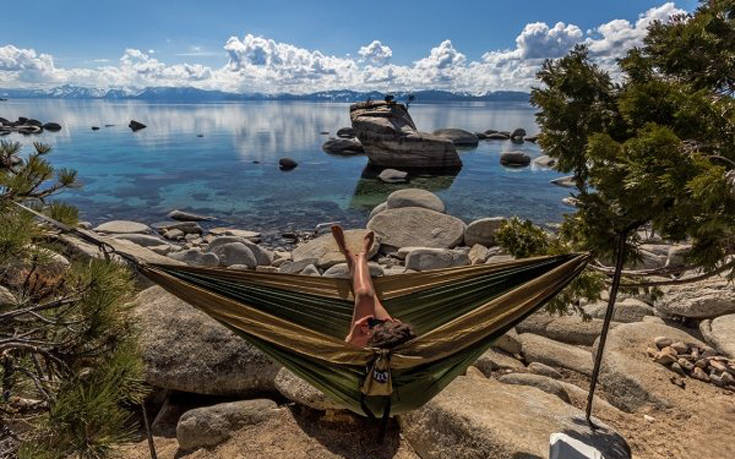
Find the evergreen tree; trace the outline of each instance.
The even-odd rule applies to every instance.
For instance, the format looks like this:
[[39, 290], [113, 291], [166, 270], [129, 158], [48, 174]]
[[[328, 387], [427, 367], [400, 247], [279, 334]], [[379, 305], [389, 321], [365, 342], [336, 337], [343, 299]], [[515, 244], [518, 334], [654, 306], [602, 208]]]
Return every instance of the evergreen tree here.
[[115, 443], [128, 439], [137, 428], [131, 408], [140, 403], [145, 393], [141, 378], [142, 364], [137, 349], [135, 329], [127, 304], [133, 292], [131, 275], [123, 265], [102, 259], [88, 261], [74, 259], [70, 265], [51, 241], [53, 230], [36, 222], [30, 214], [14, 205], [13, 201], [29, 205], [66, 224], [76, 224], [77, 212], [73, 207], [48, 200], [63, 190], [77, 185], [76, 173], [66, 170], [55, 171], [46, 158], [51, 148], [42, 144], [34, 144], [35, 151], [25, 160], [19, 159], [20, 144], [11, 142], [0, 142], [0, 297], [0, 383], [3, 387], [0, 403], [0, 457], [54, 458], [59, 457], [104, 457]]
[[565, 219], [560, 232], [561, 240], [575, 248], [588, 251], [598, 260], [614, 260], [612, 283], [597, 362], [601, 354], [625, 263], [639, 257], [640, 230], [647, 227], [669, 241], [687, 241], [693, 245], [687, 259], [689, 265], [670, 275], [696, 268], [710, 274], [727, 271], [731, 279], [735, 274], [735, 263], [730, 258], [735, 252], [735, 106], [732, 96], [735, 85], [735, 3], [731, 0], [710, 0], [702, 3], [693, 15], [680, 15], [665, 23], [655, 21], [650, 27], [642, 47], [631, 50], [619, 63], [619, 75], [615, 78], [594, 64], [586, 47], [578, 46], [562, 59], [546, 61], [538, 76], [543, 86], [532, 91], [532, 101], [540, 110], [536, 118], [540, 127], [539, 145], [551, 156], [557, 159], [557, 170], [575, 174], [577, 211]]

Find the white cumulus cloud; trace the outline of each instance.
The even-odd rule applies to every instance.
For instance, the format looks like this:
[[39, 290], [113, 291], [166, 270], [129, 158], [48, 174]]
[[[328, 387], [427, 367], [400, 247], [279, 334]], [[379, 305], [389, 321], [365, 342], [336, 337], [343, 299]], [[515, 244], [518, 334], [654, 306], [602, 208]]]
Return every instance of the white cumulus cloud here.
[[384, 45], [378, 40], [373, 40], [370, 44], [361, 47], [358, 51], [358, 55], [365, 61], [371, 64], [378, 66], [386, 64], [392, 56], [392, 49], [386, 45]]
[[[230, 37], [223, 46], [227, 59], [219, 68], [190, 63], [170, 65], [152, 56], [153, 50], [126, 49], [115, 66], [103, 60], [94, 60], [98, 67], [61, 68], [56, 66], [51, 55], [10, 45], [0, 46], [0, 87], [38, 87], [68, 84], [106, 88], [115, 87], [138, 88], [149, 86], [188, 86], [237, 92], [304, 93], [334, 89], [373, 90], [391, 91], [399, 90], [439, 89], [477, 93], [507, 89], [527, 90], [536, 83], [535, 75], [545, 59], [561, 57], [579, 43], [586, 43], [595, 62], [608, 70], [615, 71], [615, 60], [632, 47], [640, 46], [652, 21], [667, 21], [672, 15], [685, 13], [670, 2], [641, 13], [634, 23], [625, 19], [613, 19], [584, 32], [577, 25], [558, 22], [552, 26], [543, 22], [527, 23], [515, 39], [514, 48], [489, 50], [478, 60], [471, 60], [448, 39], [429, 49], [426, 56], [411, 63], [399, 65], [393, 63], [393, 50], [378, 39], [360, 47], [355, 55], [337, 56], [252, 34]], [[179, 56], [213, 55], [197, 47]]]

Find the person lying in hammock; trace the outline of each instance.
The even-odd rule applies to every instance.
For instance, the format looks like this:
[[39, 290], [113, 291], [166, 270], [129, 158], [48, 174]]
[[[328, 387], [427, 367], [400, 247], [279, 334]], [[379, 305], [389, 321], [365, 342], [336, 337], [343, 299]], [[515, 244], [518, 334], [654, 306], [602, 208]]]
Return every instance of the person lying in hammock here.
[[376, 294], [367, 262], [367, 253], [374, 241], [374, 234], [371, 230], [364, 236], [362, 250], [354, 255], [348, 248], [342, 228], [338, 225], [333, 225], [331, 230], [339, 248], [345, 257], [351, 274], [353, 294], [355, 301], [350, 330], [344, 341], [356, 347], [367, 347], [392, 348], [411, 339], [416, 336], [411, 326], [390, 316]]

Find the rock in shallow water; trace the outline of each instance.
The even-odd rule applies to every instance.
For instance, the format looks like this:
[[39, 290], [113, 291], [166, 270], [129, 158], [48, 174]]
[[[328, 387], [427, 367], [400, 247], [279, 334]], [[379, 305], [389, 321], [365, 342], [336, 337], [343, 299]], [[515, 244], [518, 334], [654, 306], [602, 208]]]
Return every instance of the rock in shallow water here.
[[294, 160], [286, 157], [284, 158], [279, 159], [279, 168], [282, 170], [291, 170], [297, 167], [298, 163]]
[[131, 120], [128, 126], [133, 132], [134, 132], [138, 131], [147, 127], [146, 125], [135, 120]]
[[170, 212], [167, 215], [168, 218], [179, 221], [203, 221], [212, 220], [213, 217], [201, 215], [190, 212], [183, 211], [175, 209]]
[[478, 136], [471, 132], [456, 128], [447, 128], [443, 129], [434, 130], [434, 135], [450, 140], [455, 146], [466, 147], [476, 147], [478, 144]]
[[457, 168], [462, 166], [453, 143], [441, 137], [419, 132], [403, 104], [372, 101], [353, 104], [350, 108], [350, 116], [353, 128], [372, 164], [385, 167]]

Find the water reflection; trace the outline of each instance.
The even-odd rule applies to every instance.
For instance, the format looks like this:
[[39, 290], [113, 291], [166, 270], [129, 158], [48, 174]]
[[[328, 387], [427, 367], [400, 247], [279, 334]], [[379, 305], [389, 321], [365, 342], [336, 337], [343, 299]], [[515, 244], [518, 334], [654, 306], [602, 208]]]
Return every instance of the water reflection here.
[[367, 165], [356, 184], [350, 204], [350, 208], [369, 212], [375, 206], [385, 201], [388, 195], [395, 191], [406, 188], [421, 188], [436, 193], [447, 190], [451, 187], [460, 169], [439, 171], [423, 169], [401, 169], [408, 172], [407, 183], [386, 183], [377, 178], [383, 168]]
[[[0, 117], [13, 118], [24, 116], [62, 123], [63, 131], [34, 137], [8, 136], [24, 143], [27, 151], [33, 139], [48, 142], [56, 148], [51, 158], [57, 166], [77, 169], [85, 187], [65, 196], [82, 209], [85, 218], [95, 221], [117, 217], [157, 222], [173, 207], [217, 215], [230, 222], [260, 229], [290, 226], [307, 227], [323, 221], [340, 220], [349, 225], [362, 225], [369, 211], [395, 189], [416, 186], [436, 192], [446, 203], [449, 212], [466, 220], [491, 215], [516, 214], [542, 221], [558, 220], [566, 209], [560, 201], [568, 192], [547, 182], [559, 175], [549, 170], [530, 168], [511, 170], [499, 166], [499, 156], [502, 151], [519, 150], [537, 157], [538, 147], [531, 143], [517, 145], [501, 141], [482, 141], [476, 149], [460, 151], [463, 169], [437, 176], [410, 171], [409, 184], [384, 184], [376, 178], [381, 169], [367, 168], [365, 155], [345, 157], [325, 154], [320, 147], [327, 137], [321, 131], [335, 132], [349, 123], [348, 103], [260, 102], [200, 104], [153, 104], [136, 101], [13, 100], [0, 104]], [[410, 110], [420, 130], [429, 131], [445, 127], [458, 127], [472, 131], [523, 127], [530, 133], [536, 133], [533, 111], [528, 105], [513, 103], [476, 103], [468, 104], [413, 105]], [[286, 174], [276, 166], [280, 157], [291, 157], [300, 165]], [[132, 118], [145, 123], [148, 127], [133, 134], [126, 126]], [[115, 125], [92, 132], [91, 126]]]

